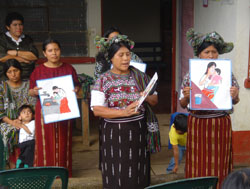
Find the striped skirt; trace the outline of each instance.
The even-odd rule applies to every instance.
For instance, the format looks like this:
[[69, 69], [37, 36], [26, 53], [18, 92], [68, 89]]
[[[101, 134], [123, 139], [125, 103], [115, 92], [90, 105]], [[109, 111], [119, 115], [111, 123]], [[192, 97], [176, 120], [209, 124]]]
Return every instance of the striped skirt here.
[[72, 177], [72, 120], [67, 120], [53, 123], [45, 124], [43, 120], [43, 117], [41, 113], [40, 102], [39, 103], [36, 109], [35, 120], [35, 149], [34, 163], [34, 167], [53, 166], [58, 166], [67, 168], [69, 172], [69, 177]]
[[219, 183], [218, 187], [220, 186], [227, 175], [231, 172], [232, 168], [232, 135], [231, 120], [229, 115], [213, 118], [199, 118], [189, 115], [188, 120], [187, 148], [186, 155], [186, 178], [200, 177], [207, 176], [219, 176]]
[[109, 119], [104, 119], [101, 129], [101, 159], [100, 159], [103, 183], [103, 188], [113, 189], [111, 188], [138, 189], [143, 188], [149, 185], [150, 177], [149, 178], [150, 170], [149, 152], [147, 152], [147, 139], [146, 141], [147, 127], [142, 114], [138, 116], [130, 117], [131, 118]]

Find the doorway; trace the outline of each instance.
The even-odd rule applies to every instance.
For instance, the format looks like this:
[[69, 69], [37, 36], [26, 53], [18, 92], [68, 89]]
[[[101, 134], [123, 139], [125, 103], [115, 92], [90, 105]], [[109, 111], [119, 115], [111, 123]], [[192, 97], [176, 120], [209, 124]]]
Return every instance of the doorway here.
[[[127, 0], [125, 4], [123, 1], [112, 0], [106, 1], [102, 0], [102, 25], [103, 31], [106, 31], [109, 27], [114, 26], [118, 27], [122, 33], [129, 36], [129, 38], [135, 41], [135, 45], [141, 43], [161, 43], [161, 56], [160, 58], [162, 62], [161, 66], [157, 68], [148, 66], [146, 73], [152, 76], [157, 69], [159, 80], [157, 88], [158, 95], [159, 99], [159, 103], [153, 109], [155, 113], [171, 113], [171, 94], [172, 86], [171, 88], [172, 74], [171, 75], [172, 64], [172, 0], [158, 0], [152, 1], [136, 0], [138, 1], [131, 0]], [[148, 59], [141, 58], [146, 64]]]

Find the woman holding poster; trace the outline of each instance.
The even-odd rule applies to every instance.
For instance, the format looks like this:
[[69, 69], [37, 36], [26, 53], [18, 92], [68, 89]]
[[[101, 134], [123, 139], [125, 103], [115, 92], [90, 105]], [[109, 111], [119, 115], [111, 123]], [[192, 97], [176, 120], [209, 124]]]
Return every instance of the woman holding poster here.
[[[41, 103], [39, 98], [37, 98], [35, 120], [36, 129], [35, 148], [35, 155], [34, 166], [61, 166], [67, 168], [69, 171], [69, 176], [72, 177], [72, 121], [68, 120], [47, 124], [45, 124], [42, 116], [41, 107]], [[43, 44], [43, 55], [47, 58], [47, 62], [40, 65], [35, 68], [30, 77], [30, 87], [29, 94], [32, 96], [38, 97], [38, 90], [41, 89], [37, 87], [36, 81], [38, 80], [52, 78], [67, 75], [72, 75], [73, 80], [75, 87], [75, 92], [78, 92], [80, 84], [78, 80], [77, 75], [75, 69], [71, 65], [64, 63], [60, 62], [61, 48], [60, 43], [53, 39], [47, 39]]]
[[157, 94], [152, 91], [146, 98], [141, 107], [136, 111], [138, 104], [138, 100], [150, 81], [150, 79], [147, 75], [133, 67], [129, 66], [131, 58], [131, 53], [130, 51], [133, 47], [134, 42], [130, 40], [124, 35], [118, 35], [107, 42], [103, 37], [98, 43], [98, 45], [105, 43], [108, 54], [107, 64], [110, 60], [113, 66], [111, 70], [107, 71], [98, 78], [91, 92], [91, 106], [95, 116], [100, 116], [104, 119], [101, 125], [101, 132], [100, 160], [103, 184], [103, 188], [121, 188], [140, 189], [144, 188], [150, 184], [150, 168], [149, 151], [159, 151], [160, 147], [158, 123], [149, 105], [153, 105], [157, 104], [158, 100]]
[[[185, 75], [182, 83], [179, 100], [182, 107], [188, 109], [190, 113], [188, 119], [187, 149], [186, 154], [186, 177], [188, 178], [192, 177], [215, 176], [219, 176], [219, 183], [217, 188], [219, 187], [224, 179], [232, 170], [232, 131], [230, 114], [233, 110], [228, 111], [218, 110], [203, 111], [199, 110], [193, 111], [189, 110], [190, 92], [190, 79], [189, 73]], [[218, 59], [219, 54], [228, 53], [233, 49], [233, 44], [224, 42], [223, 38], [216, 32], [212, 32], [204, 35], [196, 32], [192, 29], [187, 31], [187, 40], [192, 47], [195, 55], [201, 59]], [[232, 98], [233, 104], [237, 104], [239, 101], [239, 86], [235, 78], [232, 73], [232, 86], [230, 89], [230, 93]]]

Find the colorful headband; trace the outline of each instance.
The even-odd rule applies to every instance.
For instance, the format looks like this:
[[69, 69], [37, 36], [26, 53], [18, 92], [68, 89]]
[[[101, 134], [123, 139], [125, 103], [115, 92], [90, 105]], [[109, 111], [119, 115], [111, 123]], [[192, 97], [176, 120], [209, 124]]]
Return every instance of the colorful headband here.
[[220, 47], [219, 52], [219, 54], [222, 54], [230, 52], [233, 48], [234, 47], [233, 43], [228, 42], [230, 43], [225, 42], [221, 36], [216, 32], [212, 32], [205, 34], [200, 34], [202, 33], [195, 32], [193, 28], [190, 28], [186, 33], [187, 40], [189, 44], [193, 49], [195, 55], [198, 56], [198, 50], [200, 46], [201, 46], [203, 42], [210, 42], [215, 44], [219, 46]]
[[128, 43], [129, 47], [130, 45], [130, 51], [133, 48], [135, 43], [131, 40], [127, 38], [129, 37], [125, 35], [118, 35], [112, 38], [113, 39], [108, 40], [108, 38], [100, 37], [101, 36], [96, 36], [94, 42], [97, 48], [101, 50], [100, 51], [104, 52], [108, 50], [113, 43], [117, 43], [122, 42]]

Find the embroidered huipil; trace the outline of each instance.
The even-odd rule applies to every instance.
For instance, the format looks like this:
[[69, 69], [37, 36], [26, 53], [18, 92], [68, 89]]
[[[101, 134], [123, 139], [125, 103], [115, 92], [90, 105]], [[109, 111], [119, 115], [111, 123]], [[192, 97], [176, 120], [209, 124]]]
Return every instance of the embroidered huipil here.
[[140, 98], [140, 92], [138, 88], [136, 86], [135, 81], [131, 76], [130, 74], [125, 75], [121, 75], [115, 74], [109, 71], [105, 72], [107, 73], [102, 74], [98, 80], [96, 82], [92, 90], [92, 93], [96, 91], [97, 91], [101, 92], [95, 97], [104, 104], [100, 104], [92, 103], [92, 106], [97, 105], [102, 105], [110, 108], [117, 109], [124, 109], [129, 105]]

